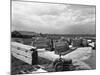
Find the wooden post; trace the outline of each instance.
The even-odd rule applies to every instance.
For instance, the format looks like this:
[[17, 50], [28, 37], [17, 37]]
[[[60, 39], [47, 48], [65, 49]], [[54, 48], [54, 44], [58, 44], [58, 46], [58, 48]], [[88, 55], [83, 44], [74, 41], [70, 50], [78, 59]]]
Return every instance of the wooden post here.
[[32, 53], [32, 65], [37, 65], [38, 63], [38, 54], [37, 49], [33, 49], [30, 51], [34, 51]]

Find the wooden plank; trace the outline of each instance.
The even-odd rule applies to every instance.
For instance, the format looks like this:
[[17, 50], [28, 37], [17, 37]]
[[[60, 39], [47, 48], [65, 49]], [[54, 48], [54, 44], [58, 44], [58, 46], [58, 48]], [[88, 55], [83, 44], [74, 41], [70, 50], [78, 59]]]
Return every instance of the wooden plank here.
[[29, 64], [32, 64], [32, 59], [26, 57], [18, 54], [14, 52], [11, 52], [12, 55], [18, 59], [19, 59]]
[[14, 47], [14, 46], [22, 48], [28, 50], [33, 49], [31, 48], [35, 49], [36, 47], [31, 46], [22, 44], [20, 43], [15, 42], [11, 42], [11, 46]]
[[21, 55], [28, 56], [26, 57], [33, 58], [31, 57], [32, 51], [26, 51], [28, 52], [21, 50], [19, 50], [15, 48], [10, 48], [13, 50], [10, 50], [16, 53], [19, 53]]
[[15, 42], [12, 42], [11, 45], [11, 54], [18, 59], [23, 61], [29, 64], [32, 64], [32, 60], [31, 53], [33, 53], [29, 50], [35, 47], [33, 47], [19, 43]]

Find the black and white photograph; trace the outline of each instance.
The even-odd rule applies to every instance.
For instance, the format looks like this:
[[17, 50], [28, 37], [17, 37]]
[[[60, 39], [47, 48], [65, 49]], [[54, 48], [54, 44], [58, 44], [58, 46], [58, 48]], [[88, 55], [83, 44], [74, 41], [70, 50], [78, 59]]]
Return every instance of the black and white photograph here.
[[45, 2], [22, 0], [11, 0], [11, 75], [26, 74], [44, 73], [55, 72], [59, 72], [76, 71], [91, 70], [95, 70], [96, 68], [96, 6], [94, 5], [71, 4], [67, 3], [61, 3]]

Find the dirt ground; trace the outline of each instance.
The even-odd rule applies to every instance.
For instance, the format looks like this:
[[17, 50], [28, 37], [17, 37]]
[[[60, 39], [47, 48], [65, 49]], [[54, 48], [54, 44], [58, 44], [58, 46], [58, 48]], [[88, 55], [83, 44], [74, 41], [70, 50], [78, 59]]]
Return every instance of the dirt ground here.
[[[32, 66], [33, 65], [30, 65], [12, 56], [11, 57], [11, 75], [14, 75], [19, 74], [21, 70], [26, 70], [31, 69], [32, 70], [33, 69], [34, 70]], [[39, 57], [38, 59], [39, 63], [37, 64], [45, 66], [45, 68], [49, 71], [53, 71], [49, 69], [51, 68], [47, 68], [49, 67], [48, 66], [50, 67], [50, 64], [53, 62], [50, 61]]]
[[92, 68], [90, 69], [96, 69], [96, 50], [92, 50], [92, 54], [91, 57], [84, 61], [86, 63]]

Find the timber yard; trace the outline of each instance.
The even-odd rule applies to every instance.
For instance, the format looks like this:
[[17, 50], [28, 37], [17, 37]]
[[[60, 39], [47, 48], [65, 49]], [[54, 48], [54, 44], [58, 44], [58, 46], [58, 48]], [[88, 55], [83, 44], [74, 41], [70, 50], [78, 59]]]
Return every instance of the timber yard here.
[[69, 34], [45, 34], [32, 32], [20, 31], [13, 31], [11, 34], [11, 73], [12, 75], [21, 74], [29, 74], [43, 72], [54, 72], [69, 71], [86, 70], [91, 70], [96, 69], [96, 36], [94, 33], [93, 35], [87, 34]]

